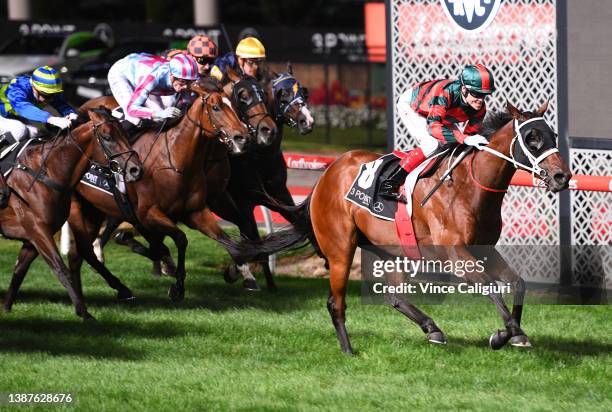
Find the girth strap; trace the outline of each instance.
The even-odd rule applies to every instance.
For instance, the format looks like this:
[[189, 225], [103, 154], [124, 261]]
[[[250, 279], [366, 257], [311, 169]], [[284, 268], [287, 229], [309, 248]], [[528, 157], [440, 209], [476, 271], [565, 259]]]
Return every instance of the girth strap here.
[[34, 170], [27, 166], [20, 163], [13, 163], [15, 169], [23, 171], [31, 175], [35, 180], [39, 180], [44, 184], [60, 193], [64, 193], [67, 189], [67, 188], [54, 181], [47, 176], [42, 172], [38, 172]]

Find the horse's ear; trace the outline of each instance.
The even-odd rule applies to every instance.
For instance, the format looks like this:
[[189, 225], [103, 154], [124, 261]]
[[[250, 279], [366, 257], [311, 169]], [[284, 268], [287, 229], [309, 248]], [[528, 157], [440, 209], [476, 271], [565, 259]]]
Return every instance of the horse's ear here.
[[95, 108], [88, 108], [87, 112], [90, 119], [95, 122], [102, 122], [106, 120], [102, 113], [101, 113], [99, 109]]
[[522, 117], [522, 113], [508, 101], [506, 101], [506, 107], [511, 116], [515, 119], [518, 119]]
[[543, 116], [545, 112], [546, 112], [548, 108], [549, 102], [547, 99], [542, 105], [536, 112], [541, 116]]
[[287, 69], [290, 75], [293, 75], [293, 68], [291, 62], [287, 62]]

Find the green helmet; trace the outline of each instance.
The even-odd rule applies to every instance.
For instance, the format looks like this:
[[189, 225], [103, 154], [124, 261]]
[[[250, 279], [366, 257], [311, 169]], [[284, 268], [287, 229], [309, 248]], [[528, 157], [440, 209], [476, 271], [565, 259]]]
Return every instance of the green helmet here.
[[470, 91], [482, 94], [492, 94], [495, 90], [495, 84], [493, 75], [490, 70], [480, 63], [476, 65], [468, 65], [463, 70], [460, 77], [461, 83]]

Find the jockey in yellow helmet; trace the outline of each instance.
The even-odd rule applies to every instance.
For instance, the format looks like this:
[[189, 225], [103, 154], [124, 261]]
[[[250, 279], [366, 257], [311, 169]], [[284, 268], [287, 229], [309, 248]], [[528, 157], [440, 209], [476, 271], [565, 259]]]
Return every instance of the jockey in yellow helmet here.
[[266, 51], [261, 41], [254, 37], [246, 37], [238, 43], [235, 52], [229, 52], [223, 56], [215, 60], [215, 63], [210, 72], [211, 76], [220, 81], [224, 80], [226, 73], [226, 68], [230, 67], [242, 74], [254, 77], [260, 80], [260, 68], [266, 57]]

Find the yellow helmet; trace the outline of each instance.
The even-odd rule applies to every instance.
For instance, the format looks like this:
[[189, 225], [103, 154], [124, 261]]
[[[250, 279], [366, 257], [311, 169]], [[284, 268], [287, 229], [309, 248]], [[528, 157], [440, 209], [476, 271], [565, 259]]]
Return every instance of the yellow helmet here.
[[51, 94], [60, 93], [63, 91], [62, 82], [61, 78], [58, 72], [53, 68], [49, 66], [44, 66], [36, 69], [32, 74], [31, 78], [31, 82], [32, 86], [42, 93], [47, 94]]
[[264, 45], [257, 38], [251, 37], [246, 37], [238, 43], [235, 54], [239, 57], [244, 58], [264, 58], [266, 57]]

